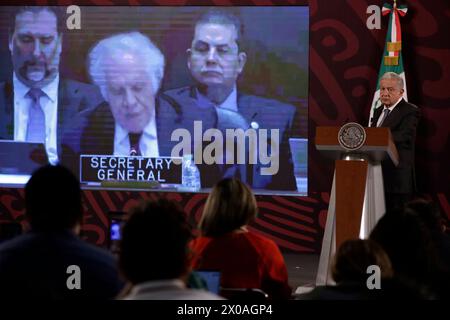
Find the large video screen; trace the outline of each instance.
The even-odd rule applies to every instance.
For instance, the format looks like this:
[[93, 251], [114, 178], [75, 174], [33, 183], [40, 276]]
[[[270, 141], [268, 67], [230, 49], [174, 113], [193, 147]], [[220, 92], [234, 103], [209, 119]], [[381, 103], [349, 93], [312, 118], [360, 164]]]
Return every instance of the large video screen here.
[[[308, 56], [309, 10], [306, 6], [280, 7], [149, 7], [100, 6], [36, 7], [0, 7], [0, 139], [21, 142], [43, 143], [49, 163], [60, 163], [72, 169], [83, 183], [97, 185], [125, 180], [143, 183], [156, 180], [171, 186], [196, 180], [202, 189], [211, 187], [223, 177], [236, 177], [246, 182], [257, 193], [307, 195]], [[17, 167], [30, 159], [14, 159]], [[192, 162], [197, 167], [198, 177], [192, 167]]]

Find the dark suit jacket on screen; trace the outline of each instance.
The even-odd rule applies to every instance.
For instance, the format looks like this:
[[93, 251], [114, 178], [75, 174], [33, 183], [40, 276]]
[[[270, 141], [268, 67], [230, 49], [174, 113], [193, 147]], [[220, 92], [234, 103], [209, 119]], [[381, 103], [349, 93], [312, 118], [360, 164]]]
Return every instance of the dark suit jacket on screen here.
[[[79, 156], [83, 154], [89, 155], [112, 155], [114, 151], [115, 121], [108, 104], [105, 102], [93, 110], [87, 110], [86, 112], [80, 113], [75, 121], [74, 129], [67, 133], [64, 138], [66, 151], [66, 163], [71, 163], [70, 167], [75, 171], [79, 166]], [[171, 156], [173, 147], [180, 143], [180, 140], [171, 141], [171, 136], [173, 131], [180, 128], [186, 129], [191, 134], [191, 154], [194, 154], [194, 147], [196, 143], [194, 140], [194, 121], [201, 120], [203, 124], [211, 127], [215, 127], [217, 122], [217, 116], [215, 110], [211, 108], [200, 110], [191, 104], [187, 103], [181, 105], [166, 95], [162, 94], [157, 96], [155, 103], [155, 111], [158, 147], [160, 156]], [[202, 187], [210, 187], [211, 179], [205, 171], [207, 168], [210, 172], [215, 166], [198, 165], [201, 175], [202, 183]], [[202, 136], [197, 137], [201, 140]]]
[[[91, 85], [72, 80], [65, 79], [61, 79], [59, 83], [58, 92], [57, 148], [60, 161], [63, 161], [63, 146], [64, 144], [63, 137], [65, 133], [73, 129], [75, 119], [78, 113], [91, 109], [102, 103], [103, 99], [99, 90], [96, 86]], [[14, 140], [14, 89], [11, 81], [0, 83], [0, 139]]]
[[[288, 139], [292, 136], [292, 127], [296, 110], [294, 106], [282, 103], [278, 101], [251, 95], [238, 94], [237, 100], [238, 112], [244, 117], [248, 124], [257, 123], [260, 129], [279, 129], [280, 144], [279, 171], [273, 176], [260, 174], [260, 165], [257, 165], [251, 170], [253, 173], [248, 182], [253, 188], [260, 189], [285, 190], [296, 190], [296, 185]], [[180, 104], [196, 102], [196, 95], [197, 90], [193, 87], [185, 87], [166, 91], [165, 94], [172, 98]], [[270, 130], [268, 131], [268, 146], [270, 141]], [[203, 129], [208, 129], [204, 124]], [[201, 109], [205, 106], [197, 106]]]

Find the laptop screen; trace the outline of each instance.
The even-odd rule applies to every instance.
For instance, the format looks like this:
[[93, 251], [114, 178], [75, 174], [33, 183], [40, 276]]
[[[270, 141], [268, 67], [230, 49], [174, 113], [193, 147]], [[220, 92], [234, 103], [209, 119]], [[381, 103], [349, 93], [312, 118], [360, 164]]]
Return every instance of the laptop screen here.
[[37, 143], [7, 140], [0, 140], [0, 174], [21, 175], [30, 175], [39, 167], [48, 163], [48, 160], [44, 144], [42, 143]]
[[219, 294], [220, 290], [220, 286], [221, 274], [219, 271], [203, 270], [198, 270], [194, 272], [205, 282], [205, 283], [207, 287], [208, 291], [212, 292], [216, 294]]

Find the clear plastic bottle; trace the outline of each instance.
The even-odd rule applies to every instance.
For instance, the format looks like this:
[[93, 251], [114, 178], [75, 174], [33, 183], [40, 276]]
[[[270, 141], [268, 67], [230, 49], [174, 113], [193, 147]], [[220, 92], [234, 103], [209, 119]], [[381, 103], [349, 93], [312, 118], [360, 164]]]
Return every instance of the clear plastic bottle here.
[[200, 173], [193, 159], [193, 155], [189, 154], [190, 155], [183, 155], [182, 182], [182, 188], [189, 191], [197, 191], [201, 188]]

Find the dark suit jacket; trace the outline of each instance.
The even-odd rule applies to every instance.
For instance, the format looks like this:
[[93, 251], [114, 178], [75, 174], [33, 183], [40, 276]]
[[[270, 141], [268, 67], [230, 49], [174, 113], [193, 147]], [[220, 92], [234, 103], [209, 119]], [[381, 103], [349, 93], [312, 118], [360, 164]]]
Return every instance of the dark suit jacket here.
[[[115, 122], [108, 104], [105, 102], [93, 110], [87, 110], [79, 114], [74, 121], [74, 125], [72, 130], [66, 133], [64, 138], [65, 144], [65, 162], [76, 172], [79, 167], [79, 156], [83, 154], [112, 155], [114, 152], [114, 140]], [[156, 98], [155, 107], [155, 113], [159, 152], [160, 156], [170, 156], [174, 146], [181, 141], [171, 141], [172, 132], [176, 129], [181, 128], [187, 129], [194, 139], [194, 120], [201, 120], [211, 126], [217, 121], [216, 116], [212, 108], [200, 110], [191, 104], [187, 103], [182, 106], [169, 97], [162, 94]], [[191, 153], [194, 154], [194, 146], [196, 142], [192, 138], [191, 143]], [[201, 186], [206, 187], [206, 181]]]
[[[248, 123], [255, 122], [258, 124], [260, 129], [279, 129], [280, 143], [279, 172], [273, 176], [260, 174], [261, 165], [256, 165], [249, 171], [253, 172], [252, 176], [248, 177], [247, 181], [253, 188], [262, 189], [285, 190], [296, 190], [296, 185], [288, 138], [292, 136], [292, 127], [296, 110], [294, 106], [282, 103], [278, 101], [250, 95], [238, 94], [237, 101], [238, 107], [238, 111], [245, 119]], [[182, 105], [193, 102], [196, 103], [196, 91], [194, 87], [185, 87], [167, 91], [164, 93]], [[268, 145], [270, 145], [270, 130], [268, 136]], [[209, 129], [204, 124], [203, 129]], [[200, 109], [206, 106], [198, 106]]]
[[[60, 79], [58, 91], [58, 109], [57, 132], [57, 148], [60, 161], [62, 161], [63, 156], [63, 135], [72, 129], [74, 124], [73, 120], [79, 112], [94, 108], [101, 103], [103, 99], [99, 90], [96, 86], [91, 85], [72, 80], [64, 79]], [[0, 139], [14, 140], [14, 90], [11, 82], [0, 82]]]
[[[106, 252], [83, 241], [68, 231], [62, 231], [53, 233], [31, 232], [25, 234], [4, 243], [0, 247], [0, 297], [3, 301], [7, 300], [40, 299], [112, 299], [121, 291], [122, 283], [119, 278], [117, 264], [113, 256]], [[66, 283], [71, 274], [67, 274], [67, 268], [71, 265], [79, 266], [81, 273], [81, 290], [68, 290]]]
[[[385, 189], [386, 193], [400, 193], [407, 194], [415, 191], [415, 173], [414, 169], [415, 147], [416, 129], [420, 114], [419, 109], [414, 105], [409, 103], [402, 99], [384, 121], [381, 127], [389, 127], [391, 131], [393, 139], [399, 154], [399, 165], [396, 167], [390, 159], [382, 161], [383, 176]], [[375, 110], [373, 118], [371, 120], [371, 127], [376, 127], [378, 120], [382, 113], [384, 105]]]

